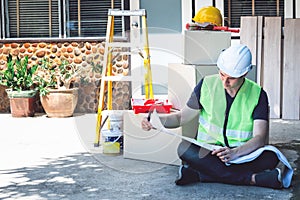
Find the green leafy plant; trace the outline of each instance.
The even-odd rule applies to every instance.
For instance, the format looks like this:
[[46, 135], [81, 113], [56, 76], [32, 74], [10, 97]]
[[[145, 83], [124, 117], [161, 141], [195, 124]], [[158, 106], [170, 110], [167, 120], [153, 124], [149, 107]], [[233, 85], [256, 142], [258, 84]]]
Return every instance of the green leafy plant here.
[[75, 81], [75, 77], [78, 75], [79, 71], [78, 67], [74, 64], [70, 64], [67, 60], [63, 59], [58, 62], [60, 63], [58, 63], [53, 60], [50, 60], [47, 56], [40, 61], [39, 62], [37, 66], [38, 67], [36, 72], [34, 76], [34, 80], [38, 86], [39, 91], [42, 96], [46, 95], [49, 91], [49, 89], [69, 89], [72, 87], [72, 83]]
[[7, 55], [7, 63], [6, 68], [0, 71], [0, 84], [6, 86], [14, 91], [22, 91], [35, 89], [35, 86], [33, 78], [34, 74], [37, 70], [37, 66], [29, 66], [28, 63], [28, 56], [26, 56], [22, 59], [18, 57], [15, 60], [10, 53], [8, 57]]

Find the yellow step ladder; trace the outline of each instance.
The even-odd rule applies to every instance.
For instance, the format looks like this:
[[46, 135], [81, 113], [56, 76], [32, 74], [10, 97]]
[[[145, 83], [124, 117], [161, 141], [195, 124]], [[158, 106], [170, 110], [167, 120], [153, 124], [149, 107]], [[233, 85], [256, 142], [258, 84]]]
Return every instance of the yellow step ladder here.
[[[146, 99], [154, 99], [152, 84], [152, 76], [150, 64], [149, 46], [148, 37], [148, 32], [146, 11], [145, 9], [135, 10], [130, 10], [108, 9], [108, 18], [106, 34], [106, 40], [104, 54], [104, 58], [100, 88], [98, 109], [97, 113], [96, 136], [94, 144], [95, 148], [100, 146], [101, 129], [107, 119], [103, 120], [103, 125], [102, 122], [102, 112], [104, 108], [104, 103], [105, 89], [107, 86], [107, 110], [112, 110], [112, 81], [132, 81], [132, 76], [113, 76], [112, 71], [112, 52], [114, 48], [118, 48], [122, 47], [133, 48], [141, 49], [140, 45], [145, 50], [138, 52], [142, 57], [144, 61], [144, 67], [146, 72], [144, 76], [144, 80], [145, 94]], [[142, 23], [142, 28], [143, 43], [139, 42], [141, 41], [135, 42], [130, 41], [128, 42], [114, 42], [114, 21], [116, 16], [119, 17], [127, 17], [136, 16], [141, 17]]]

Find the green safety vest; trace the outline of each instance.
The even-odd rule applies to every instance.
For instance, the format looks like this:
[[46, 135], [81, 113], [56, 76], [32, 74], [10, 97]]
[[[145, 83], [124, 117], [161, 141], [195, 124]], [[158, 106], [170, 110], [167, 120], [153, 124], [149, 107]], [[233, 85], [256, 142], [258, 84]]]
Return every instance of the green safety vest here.
[[[224, 88], [221, 80], [218, 74], [215, 75], [204, 77], [200, 93], [200, 102], [203, 108], [200, 110], [199, 123], [197, 138], [197, 141], [225, 146], [225, 143], [223, 135], [223, 128], [225, 124], [226, 98]], [[228, 116], [226, 134], [229, 146], [233, 147], [242, 145], [253, 137], [253, 119], [252, 114], [258, 102], [261, 90], [260, 86], [254, 82], [246, 78], [238, 92], [231, 106]]]

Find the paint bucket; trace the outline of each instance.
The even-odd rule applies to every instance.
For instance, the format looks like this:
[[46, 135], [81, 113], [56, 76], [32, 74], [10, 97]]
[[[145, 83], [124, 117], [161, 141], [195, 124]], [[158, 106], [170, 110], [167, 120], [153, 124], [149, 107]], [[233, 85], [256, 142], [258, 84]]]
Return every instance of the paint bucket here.
[[121, 150], [122, 148], [123, 150], [123, 114], [121, 111], [109, 110], [111, 111], [107, 111], [103, 114], [104, 118], [108, 117], [108, 119], [104, 125], [101, 131], [103, 140], [103, 153], [110, 154], [119, 154]]

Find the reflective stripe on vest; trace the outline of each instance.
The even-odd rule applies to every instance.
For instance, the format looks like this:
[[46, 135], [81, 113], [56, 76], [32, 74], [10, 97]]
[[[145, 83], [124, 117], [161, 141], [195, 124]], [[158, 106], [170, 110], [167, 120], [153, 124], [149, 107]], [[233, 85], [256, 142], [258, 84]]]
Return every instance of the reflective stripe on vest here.
[[[202, 108], [200, 112], [198, 133], [197, 140], [201, 142], [205, 142], [214, 144], [225, 145], [223, 135], [223, 130], [225, 118], [226, 104], [226, 98], [224, 88], [221, 80], [219, 74], [205, 77], [201, 88], [200, 101]], [[258, 102], [261, 90], [261, 87], [254, 82], [246, 78], [244, 82], [239, 90], [232, 104], [229, 112], [226, 132], [226, 136], [228, 140], [229, 146], [240, 146], [253, 137], [253, 122], [252, 113]]]

